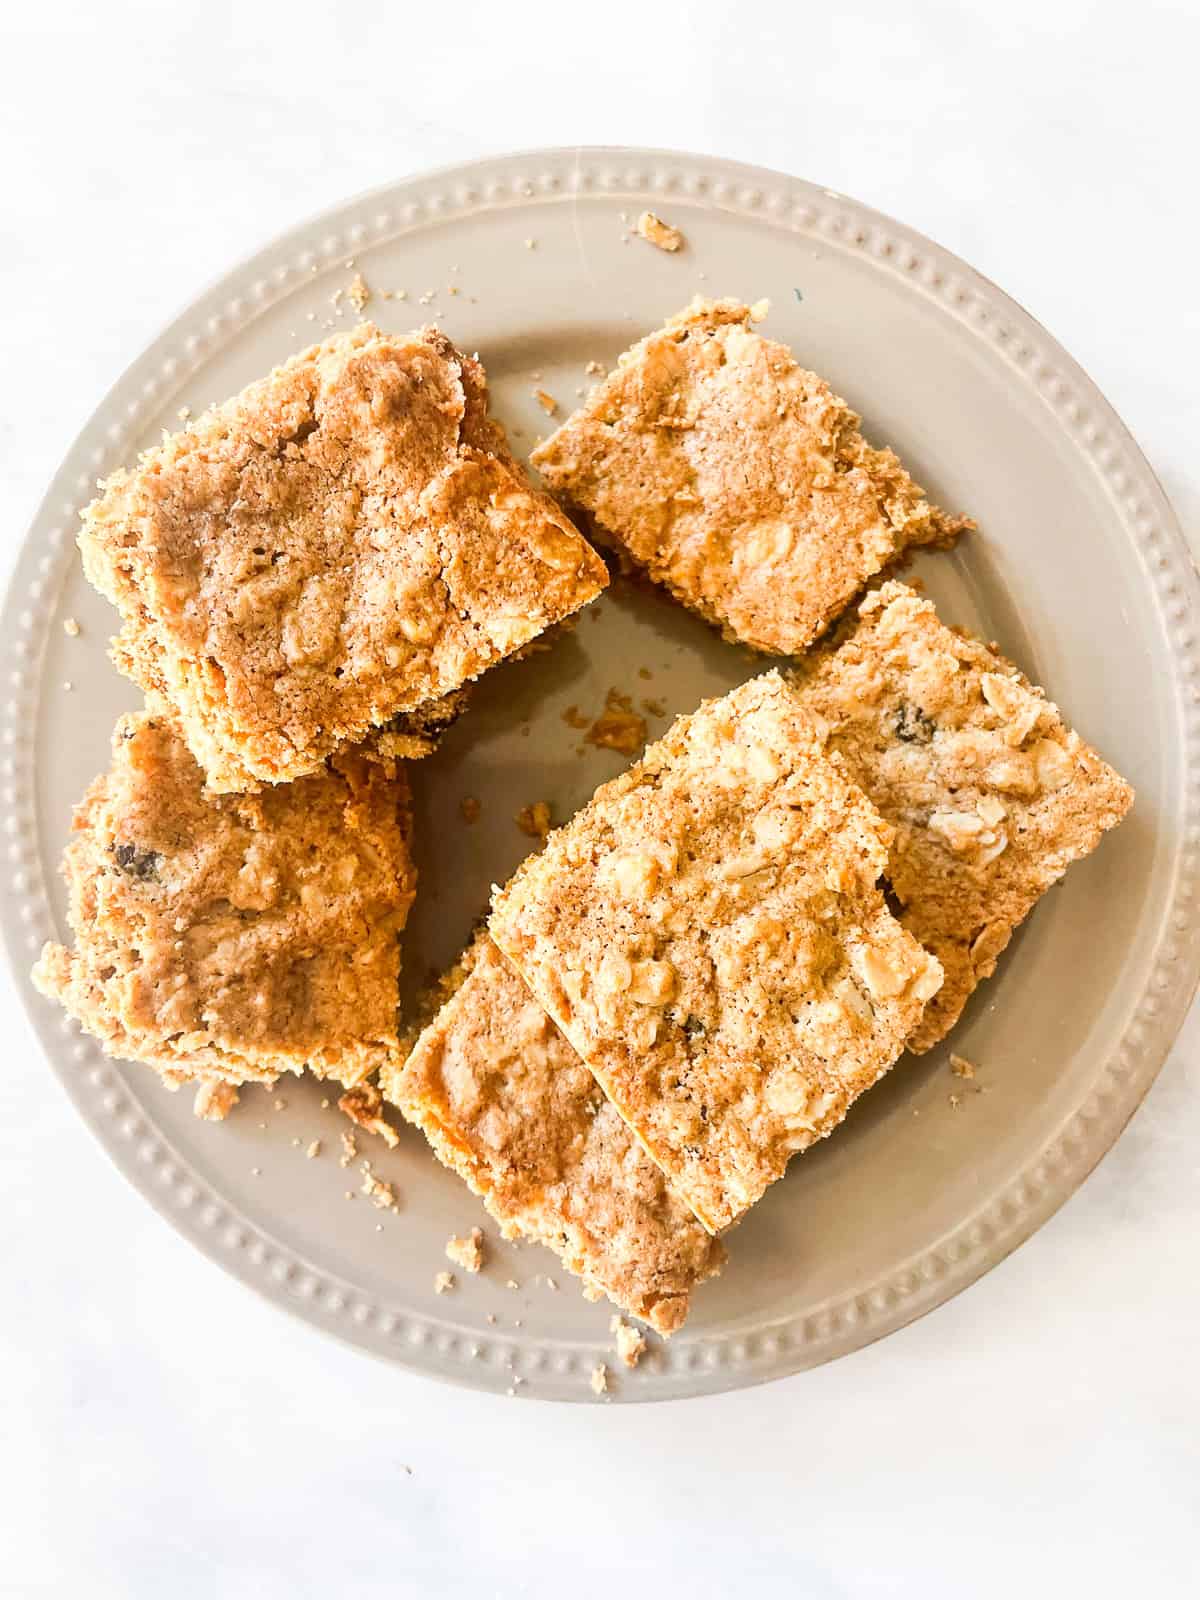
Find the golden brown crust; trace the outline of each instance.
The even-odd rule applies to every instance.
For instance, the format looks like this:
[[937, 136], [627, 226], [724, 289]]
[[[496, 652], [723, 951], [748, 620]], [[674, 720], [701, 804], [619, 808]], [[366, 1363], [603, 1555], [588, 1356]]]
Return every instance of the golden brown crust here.
[[213, 796], [167, 709], [122, 717], [114, 732], [112, 769], [93, 783], [77, 809], [64, 863], [75, 949], [48, 944], [33, 977], [43, 992], [59, 1000], [111, 1054], [153, 1065], [173, 1086], [188, 1079], [271, 1082], [280, 1072], [310, 1070], [352, 1086], [395, 1046], [399, 939], [414, 894], [407, 784], [355, 756], [336, 757], [327, 772], [252, 796]]
[[464, 1178], [508, 1234], [519, 1233], [550, 1245], [571, 1271], [603, 1289], [616, 1304], [667, 1335], [684, 1323], [692, 1288], [719, 1269], [725, 1252], [692, 1218], [601, 1091], [590, 1073], [487, 936], [480, 936], [448, 987], [451, 996], [400, 1069], [384, 1069], [383, 1084], [387, 1097], [424, 1130], [439, 1158]]
[[752, 310], [735, 300], [698, 301], [622, 355], [618, 366], [531, 458], [555, 493], [590, 514], [599, 531], [683, 603], [723, 629], [726, 636], [772, 654], [802, 652], [873, 577], [911, 545], [948, 543], [970, 524], [932, 507], [891, 450], [873, 450], [858, 431], [859, 419], [821, 378], [799, 366], [788, 349], [751, 331]]
[[886, 869], [907, 929], [942, 962], [947, 977], [908, 1044], [916, 1052], [927, 1050], [950, 1030], [975, 986], [991, 974], [1014, 929], [1072, 862], [1088, 854], [1131, 805], [1134, 791], [1062, 719], [1057, 708], [1008, 661], [986, 645], [941, 624], [931, 603], [894, 581], [868, 596], [839, 638], [800, 667], [793, 685], [831, 752], [835, 751], [896, 832]]
[[489, 930], [680, 1194], [710, 1231], [730, 1225], [782, 1173], [791, 1154], [827, 1134], [898, 1056], [940, 978], [940, 968], [888, 913], [878, 884], [892, 832], [835, 761], [828, 760], [796, 700], [773, 671], [684, 717], [625, 774], [599, 789], [590, 804], [528, 861], [495, 900]]
[[134, 472], [117, 471], [84, 514], [80, 543], [88, 576], [119, 608], [126, 622], [113, 657], [124, 672], [177, 706], [190, 747], [217, 791], [245, 790], [314, 772], [329, 753], [456, 689], [594, 597], [607, 582], [603, 563], [546, 495], [532, 488], [488, 416], [483, 371], [434, 329], [394, 338], [365, 325], [303, 353], [144, 454]]

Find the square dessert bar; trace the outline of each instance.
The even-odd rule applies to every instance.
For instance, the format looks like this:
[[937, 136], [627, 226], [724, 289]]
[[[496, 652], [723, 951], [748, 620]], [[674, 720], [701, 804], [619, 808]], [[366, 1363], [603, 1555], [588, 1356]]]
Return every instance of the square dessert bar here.
[[774, 671], [683, 717], [627, 773], [600, 788], [586, 808], [522, 866], [496, 900], [488, 929], [675, 1188], [710, 1232], [728, 1226], [781, 1175], [791, 1154], [831, 1131], [855, 1099], [892, 1065], [941, 980], [940, 966], [890, 915], [878, 884], [893, 833], [835, 760], [826, 759], [807, 716]]
[[839, 635], [798, 669], [793, 686], [825, 742], [896, 830], [886, 871], [906, 928], [939, 959], [947, 976], [908, 1043], [915, 1052], [927, 1050], [950, 1030], [978, 982], [990, 976], [1014, 929], [1073, 862], [1093, 851], [1106, 831], [1120, 821], [1133, 801], [1133, 789], [1065, 724], [1056, 706], [1010, 662], [981, 642], [941, 623], [932, 604], [904, 585], [893, 581], [867, 597]]
[[608, 581], [604, 564], [546, 494], [535, 490], [509, 452], [500, 426], [488, 418], [484, 370], [435, 329], [393, 337], [366, 325], [310, 349], [143, 454], [135, 471], [116, 471], [84, 514], [80, 542], [87, 574], [125, 618], [113, 657], [123, 671], [176, 706], [188, 744], [216, 791], [245, 790], [315, 772], [329, 752], [449, 694], [595, 597]]
[[40, 990], [59, 1001], [110, 1054], [156, 1067], [169, 1084], [271, 1082], [282, 1072], [312, 1072], [351, 1085], [376, 1068], [381, 1052], [395, 1048], [400, 934], [414, 895], [408, 789], [381, 762], [336, 755], [323, 773], [254, 795], [212, 795], [169, 709], [123, 717], [115, 729], [111, 769], [91, 785], [78, 808], [63, 864], [75, 949], [48, 943], [33, 976]]
[[509, 1236], [520, 1235], [546, 1243], [590, 1287], [605, 1292], [616, 1305], [668, 1335], [684, 1323], [692, 1289], [719, 1270], [725, 1254], [677, 1197], [598, 1086], [590, 1072], [492, 942], [482, 934], [449, 982], [459, 986], [418, 1040], [407, 1061], [380, 1074], [385, 1095], [425, 1133], [440, 1160], [463, 1177]]
[[680, 601], [720, 627], [727, 637], [772, 654], [801, 653], [873, 577], [911, 545], [947, 544], [970, 523], [933, 507], [890, 449], [872, 449], [858, 430], [859, 419], [821, 378], [801, 367], [788, 349], [751, 331], [756, 312], [733, 300], [699, 300], [632, 348], [586, 401], [530, 458], [550, 487], [568, 503], [589, 513], [597, 530]]

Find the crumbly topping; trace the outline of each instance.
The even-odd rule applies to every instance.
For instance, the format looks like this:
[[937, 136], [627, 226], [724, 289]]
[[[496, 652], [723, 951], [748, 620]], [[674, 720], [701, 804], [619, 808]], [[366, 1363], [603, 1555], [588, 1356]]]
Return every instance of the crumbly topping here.
[[660, 250], [671, 253], [679, 251], [685, 243], [685, 237], [679, 229], [667, 223], [654, 213], [646, 210], [637, 218], [636, 229], [639, 236]]

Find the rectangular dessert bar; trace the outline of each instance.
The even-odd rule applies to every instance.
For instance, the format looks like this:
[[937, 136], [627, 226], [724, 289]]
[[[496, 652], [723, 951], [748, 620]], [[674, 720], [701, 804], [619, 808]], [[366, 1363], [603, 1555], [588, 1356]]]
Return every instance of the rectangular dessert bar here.
[[598, 531], [682, 602], [722, 629], [726, 636], [769, 653], [801, 653], [878, 573], [910, 546], [948, 543], [970, 523], [933, 507], [890, 449], [872, 449], [858, 430], [859, 419], [821, 378], [801, 367], [788, 349], [751, 331], [756, 312], [733, 300], [699, 300], [630, 349], [584, 403], [530, 458], [562, 500], [589, 513]]
[[893, 833], [836, 762], [826, 758], [804, 712], [775, 671], [682, 718], [629, 771], [608, 785], [497, 893], [489, 930], [673, 1185], [711, 1232], [729, 1225], [781, 1175], [791, 1154], [831, 1131], [855, 1099], [892, 1065], [941, 980], [940, 967], [890, 915], [878, 885]]
[[281, 1072], [311, 1070], [351, 1086], [375, 1069], [382, 1053], [395, 1048], [399, 940], [414, 894], [408, 785], [379, 762], [337, 755], [323, 773], [253, 795], [212, 795], [170, 709], [160, 706], [117, 723], [110, 771], [92, 784], [77, 809], [64, 863], [74, 948], [48, 943], [33, 976], [39, 988], [62, 1004], [112, 1055], [149, 1064], [169, 1082], [272, 1082]]
[[500, 426], [488, 418], [484, 370], [435, 329], [394, 337], [366, 325], [304, 352], [145, 453], [134, 471], [116, 471], [84, 514], [80, 540], [87, 576], [118, 607], [125, 624], [113, 654], [120, 669], [176, 706], [189, 745], [216, 791], [244, 790], [314, 772], [332, 750], [452, 692], [598, 595], [608, 578], [601, 560], [545, 493], [535, 490], [509, 452]]
[[932, 603], [894, 581], [868, 596], [837, 637], [798, 668], [793, 686], [825, 742], [896, 830], [885, 874], [902, 908], [901, 923], [940, 960], [947, 977], [908, 1043], [913, 1051], [926, 1051], [950, 1030], [978, 982], [990, 976], [1014, 929], [1071, 863], [1090, 853], [1133, 803], [1133, 789], [1065, 724], [1057, 708], [1013, 664], [981, 642], [940, 623]]
[[488, 937], [479, 937], [452, 981], [459, 985], [399, 1068], [384, 1069], [380, 1082], [387, 1098], [424, 1131], [440, 1160], [463, 1177], [507, 1233], [545, 1242], [574, 1274], [665, 1335], [679, 1328], [687, 1315], [691, 1290], [720, 1269], [725, 1254], [671, 1190], [580, 1059]]

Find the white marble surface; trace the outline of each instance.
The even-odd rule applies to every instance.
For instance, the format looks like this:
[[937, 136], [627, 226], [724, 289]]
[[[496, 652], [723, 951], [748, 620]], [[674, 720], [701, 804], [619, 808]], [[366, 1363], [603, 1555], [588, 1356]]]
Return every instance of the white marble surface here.
[[[0, 1001], [7, 1057], [0, 1081], [0, 1345], [5, 1371], [0, 1477], [0, 1595], [270, 1599], [282, 1595], [608, 1596], [623, 1579], [668, 1596], [738, 1595], [763, 1578], [806, 1600], [864, 1596], [1192, 1595], [1198, 1592], [1200, 1225], [1200, 1027], [1194, 1017], [1147, 1103], [1083, 1191], [1030, 1243], [968, 1293], [914, 1327], [840, 1364], [760, 1390], [665, 1408], [541, 1408], [438, 1387], [355, 1356], [269, 1308], [186, 1247], [109, 1169], [38, 1056], [9, 983]], [[626, 142], [708, 150], [790, 170], [849, 192], [929, 232], [1009, 289], [1066, 342], [1130, 423], [1193, 534], [1200, 523], [1196, 184], [1198, 15], [1187, 3], [872, 4], [678, 7], [458, 6], [267, 4], [41, 4], [0, 19], [4, 382], [0, 390], [0, 564], [6, 562], [61, 454], [109, 381], [169, 316], [225, 266], [300, 216], [405, 171], [537, 143]]]

